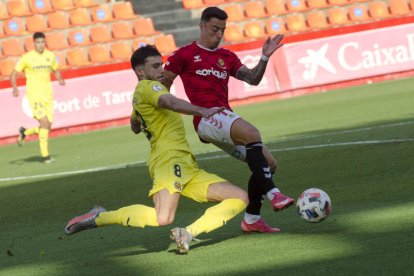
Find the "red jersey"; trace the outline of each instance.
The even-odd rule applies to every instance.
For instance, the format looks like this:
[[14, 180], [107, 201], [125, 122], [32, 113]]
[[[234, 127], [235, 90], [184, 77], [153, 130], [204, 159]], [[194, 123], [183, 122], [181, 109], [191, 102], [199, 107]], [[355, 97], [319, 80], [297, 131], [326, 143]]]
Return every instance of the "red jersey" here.
[[[165, 70], [170, 71], [175, 74], [180, 76], [182, 80], [186, 94], [192, 104], [207, 108], [224, 106], [231, 110], [228, 101], [228, 84], [230, 76], [236, 77], [237, 72], [243, 65], [235, 53], [223, 48], [217, 48], [213, 50], [205, 48], [194, 42], [175, 51], [168, 59], [165, 66]], [[194, 125], [196, 129], [201, 118], [199, 117], [194, 117]]]

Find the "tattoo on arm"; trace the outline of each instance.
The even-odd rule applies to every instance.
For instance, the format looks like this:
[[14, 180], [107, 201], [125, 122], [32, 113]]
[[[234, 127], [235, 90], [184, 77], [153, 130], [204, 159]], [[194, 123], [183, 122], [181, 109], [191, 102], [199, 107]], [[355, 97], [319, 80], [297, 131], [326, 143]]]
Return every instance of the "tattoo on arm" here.
[[244, 65], [241, 67], [237, 73], [237, 79], [244, 81], [249, 84], [252, 85], [258, 85], [262, 79], [265, 71], [266, 69], [267, 62], [265, 62], [261, 58], [259, 62], [254, 68], [250, 69]]

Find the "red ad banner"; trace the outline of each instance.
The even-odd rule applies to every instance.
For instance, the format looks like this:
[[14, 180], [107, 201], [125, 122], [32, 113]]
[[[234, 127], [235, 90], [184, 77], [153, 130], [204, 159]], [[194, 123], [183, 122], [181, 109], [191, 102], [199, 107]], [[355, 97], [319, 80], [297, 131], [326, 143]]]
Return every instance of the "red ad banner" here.
[[355, 79], [409, 70], [414, 69], [414, 23], [384, 28], [371, 30], [294, 43], [286, 45], [276, 58], [274, 63], [281, 78], [283, 90], [300, 88]]

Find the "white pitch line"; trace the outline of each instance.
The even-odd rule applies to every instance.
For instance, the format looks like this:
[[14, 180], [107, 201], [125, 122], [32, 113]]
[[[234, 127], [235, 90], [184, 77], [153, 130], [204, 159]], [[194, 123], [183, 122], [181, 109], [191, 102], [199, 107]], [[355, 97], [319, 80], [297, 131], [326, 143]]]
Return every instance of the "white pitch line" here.
[[[0, 182], [11, 181], [24, 180], [40, 178], [55, 177], [70, 175], [81, 174], [93, 172], [107, 171], [108, 170], [122, 169], [134, 166], [134, 167], [138, 167], [145, 166], [146, 162], [144, 161], [138, 161], [140, 162], [126, 163], [116, 165], [93, 168], [87, 169], [70, 171], [36, 175], [16, 177], [4, 178], [0, 178]], [[364, 145], [385, 144], [396, 143], [413, 142], [414, 138], [410, 138], [408, 139], [402, 139], [380, 140], [369, 140], [365, 141], [345, 142], [333, 143], [327, 144], [311, 145], [269, 150], [272, 152], [279, 152], [310, 149], [332, 147]], [[196, 159], [199, 161], [216, 159], [230, 157], [229, 155], [223, 154], [209, 156]]]

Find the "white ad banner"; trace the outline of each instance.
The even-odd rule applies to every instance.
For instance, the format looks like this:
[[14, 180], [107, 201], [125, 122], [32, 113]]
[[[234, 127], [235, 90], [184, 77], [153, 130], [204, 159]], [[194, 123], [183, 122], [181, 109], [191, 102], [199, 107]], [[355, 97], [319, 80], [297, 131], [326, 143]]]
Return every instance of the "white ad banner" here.
[[285, 45], [284, 50], [287, 65], [286, 69], [290, 78], [291, 89], [306, 87], [355, 79], [414, 69], [414, 23], [378, 29], [299, 42]]

